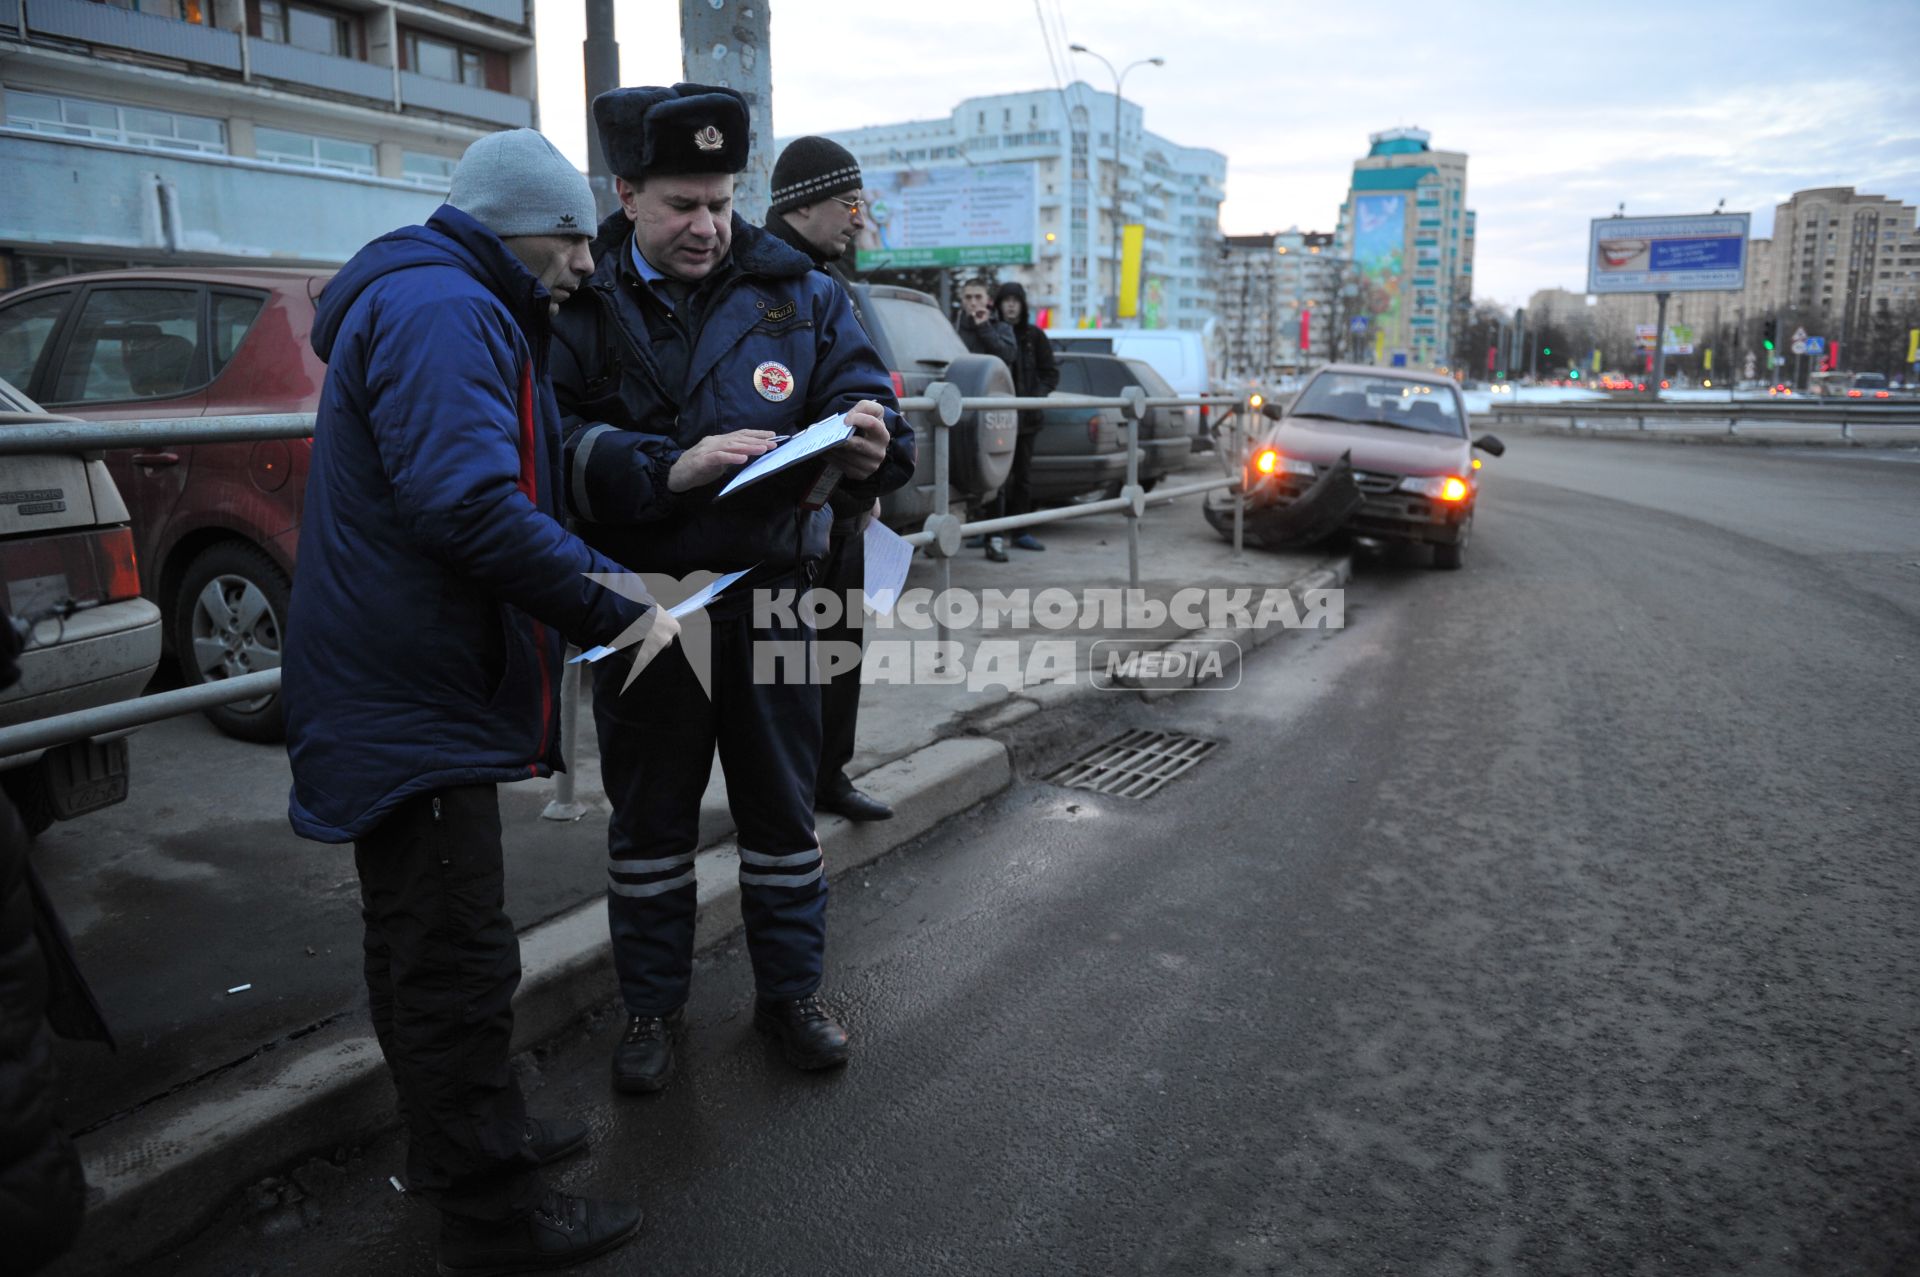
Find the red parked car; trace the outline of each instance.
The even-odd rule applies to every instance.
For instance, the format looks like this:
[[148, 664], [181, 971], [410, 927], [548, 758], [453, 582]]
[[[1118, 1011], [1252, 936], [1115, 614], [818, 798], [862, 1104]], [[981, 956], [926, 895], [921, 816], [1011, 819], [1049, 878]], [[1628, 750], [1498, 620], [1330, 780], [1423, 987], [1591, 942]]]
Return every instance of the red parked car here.
[[[62, 278], [0, 295], [0, 375], [50, 410], [93, 421], [313, 412], [324, 381], [325, 367], [308, 346], [315, 299], [331, 273], [271, 268], [120, 270]], [[302, 440], [205, 445], [170, 444], [106, 452], [107, 465], [131, 513], [144, 592], [163, 610], [165, 641], [189, 685], [279, 666], [310, 445]], [[277, 696], [210, 710], [209, 717], [225, 732], [249, 740], [276, 741], [284, 734]]]

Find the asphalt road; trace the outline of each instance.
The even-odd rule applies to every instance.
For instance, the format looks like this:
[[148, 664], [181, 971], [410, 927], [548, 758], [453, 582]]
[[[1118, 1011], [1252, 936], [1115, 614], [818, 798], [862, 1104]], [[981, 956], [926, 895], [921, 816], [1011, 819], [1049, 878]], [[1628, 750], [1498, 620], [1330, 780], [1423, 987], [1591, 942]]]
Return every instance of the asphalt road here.
[[[562, 1169], [567, 1187], [636, 1196], [650, 1213], [644, 1238], [587, 1273], [1128, 1273], [1902, 1274], [1920, 1271], [1920, 888], [1916, 883], [1915, 723], [1920, 721], [1920, 468], [1890, 460], [1524, 438], [1491, 471], [1467, 571], [1439, 574], [1406, 555], [1363, 562], [1340, 634], [1276, 642], [1251, 659], [1240, 690], [1118, 703], [1118, 723], [1189, 732], [1223, 743], [1197, 770], [1146, 801], [1112, 799], [1027, 780], [972, 815], [834, 887], [830, 986], [857, 1037], [857, 1059], [839, 1076], [794, 1075], [749, 1031], [746, 959], [735, 945], [701, 959], [681, 1080], [664, 1097], [616, 1100], [606, 1085], [610, 1016], [527, 1065], [535, 1107], [590, 1117], [596, 1148]], [[159, 1273], [430, 1273], [431, 1220], [385, 1184], [402, 1159], [391, 1139], [261, 1190]]]

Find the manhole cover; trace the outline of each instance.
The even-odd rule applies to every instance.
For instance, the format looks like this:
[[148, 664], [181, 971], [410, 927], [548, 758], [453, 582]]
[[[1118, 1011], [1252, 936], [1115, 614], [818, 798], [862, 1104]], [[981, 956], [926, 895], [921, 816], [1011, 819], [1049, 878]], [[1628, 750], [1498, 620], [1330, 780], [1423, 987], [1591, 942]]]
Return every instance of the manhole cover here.
[[1047, 778], [1055, 784], [1136, 799], [1148, 797], [1173, 779], [1187, 771], [1217, 748], [1219, 743], [1167, 732], [1135, 730], [1099, 747]]

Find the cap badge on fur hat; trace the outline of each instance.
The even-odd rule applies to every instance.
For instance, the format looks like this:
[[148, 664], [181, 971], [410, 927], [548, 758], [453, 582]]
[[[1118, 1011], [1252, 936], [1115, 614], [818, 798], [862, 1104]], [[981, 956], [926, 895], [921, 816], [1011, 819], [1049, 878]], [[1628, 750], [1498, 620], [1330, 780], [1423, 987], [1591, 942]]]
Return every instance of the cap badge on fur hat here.
[[724, 137], [718, 128], [711, 124], [695, 132], [694, 137], [695, 144], [701, 151], [710, 152], [723, 150], [725, 144]]

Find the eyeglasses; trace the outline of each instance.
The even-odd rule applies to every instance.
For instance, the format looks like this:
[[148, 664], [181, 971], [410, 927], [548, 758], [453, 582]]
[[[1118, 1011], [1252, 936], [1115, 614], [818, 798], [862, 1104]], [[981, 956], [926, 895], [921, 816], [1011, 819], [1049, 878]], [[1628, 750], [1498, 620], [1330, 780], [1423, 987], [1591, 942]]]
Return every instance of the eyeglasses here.
[[853, 214], [857, 215], [863, 212], [866, 206], [865, 201], [858, 199], [850, 199], [838, 196], [828, 197], [843, 205]]

